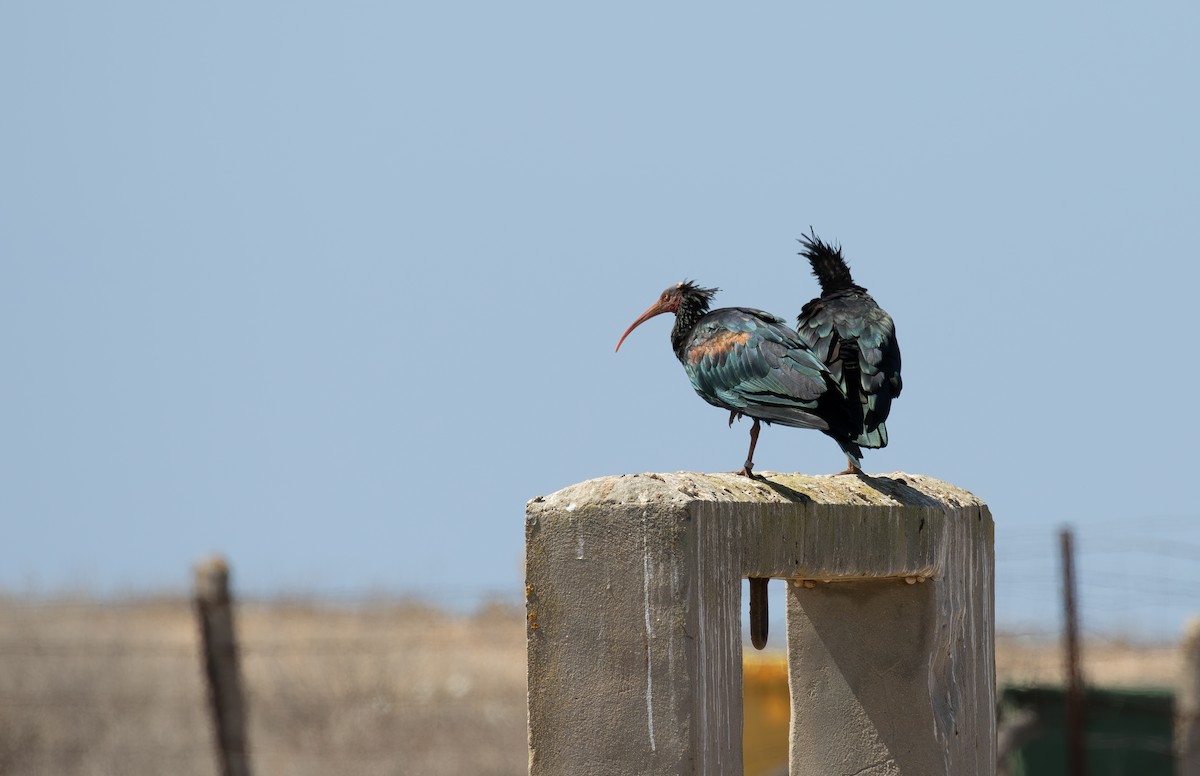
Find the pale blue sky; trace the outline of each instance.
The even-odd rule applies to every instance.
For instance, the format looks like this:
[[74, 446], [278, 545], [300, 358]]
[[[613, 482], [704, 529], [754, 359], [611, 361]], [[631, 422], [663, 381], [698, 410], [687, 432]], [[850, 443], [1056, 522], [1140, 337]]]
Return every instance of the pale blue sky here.
[[[1200, 532], [1193, 503], [1196, 361], [1197, 215], [1200, 211], [1200, 12], [1194, 4], [848, 5], [377, 3], [69, 3], [15, 1], [0, 5], [0, 471], [0, 590], [49, 593], [83, 587], [109, 594], [185, 588], [191, 563], [210, 550], [229, 554], [239, 587], [249, 594], [415, 592], [459, 606], [495, 590], [519, 600], [524, 500], [587, 478], [620, 472], [736, 469], [745, 454], [746, 432], [695, 396], [669, 348], [665, 318], [641, 327], [615, 356], [616, 338], [664, 287], [686, 277], [723, 288], [718, 304], [758, 306], [791, 317], [816, 290], [794, 242], [808, 227], [843, 245], [857, 277], [895, 316], [904, 353], [905, 392], [892, 411], [890, 448], [866, 456], [867, 471], [918, 471], [957, 483], [989, 501], [996, 516], [1000, 623], [1053, 626], [1057, 613], [1055, 530], [1064, 521], [1078, 526], [1088, 626], [1171, 632], [1200, 605]], [[831, 473], [845, 464], [835, 444], [816, 433], [768, 428], [758, 446], [759, 469]]]

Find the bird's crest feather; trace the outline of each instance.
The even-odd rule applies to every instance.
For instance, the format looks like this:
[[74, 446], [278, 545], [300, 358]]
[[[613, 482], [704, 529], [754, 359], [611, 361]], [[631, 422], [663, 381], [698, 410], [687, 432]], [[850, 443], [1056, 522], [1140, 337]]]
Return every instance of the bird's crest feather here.
[[718, 288], [704, 288], [699, 286], [696, 282], [686, 279], [676, 286], [682, 295], [700, 299], [704, 302], [705, 310], [711, 303], [711, 299], [721, 290]]
[[799, 240], [803, 248], [800, 254], [808, 259], [824, 294], [858, 287], [853, 281], [850, 269], [842, 255], [840, 245], [827, 243], [817, 237], [810, 226], [810, 234], [802, 236]]

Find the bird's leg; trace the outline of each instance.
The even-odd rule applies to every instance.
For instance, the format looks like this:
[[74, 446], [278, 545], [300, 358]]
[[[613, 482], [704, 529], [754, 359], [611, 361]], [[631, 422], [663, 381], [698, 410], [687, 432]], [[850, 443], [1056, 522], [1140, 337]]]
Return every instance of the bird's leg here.
[[845, 470], [837, 473], [839, 475], [852, 475], [865, 476], [864, 472], [859, 465], [857, 461], [847, 456], [848, 466]]
[[728, 426], [732, 428], [732, 423], [736, 420], [740, 420], [743, 415], [742, 413], [736, 410], [732, 410], [730, 413], [730, 417], [728, 422]]
[[743, 469], [736, 473], [740, 475], [748, 477], [753, 479], [755, 475], [752, 473], [753, 467], [753, 455], [760, 430], [760, 422], [756, 417], [750, 430], [750, 445], [747, 457]]

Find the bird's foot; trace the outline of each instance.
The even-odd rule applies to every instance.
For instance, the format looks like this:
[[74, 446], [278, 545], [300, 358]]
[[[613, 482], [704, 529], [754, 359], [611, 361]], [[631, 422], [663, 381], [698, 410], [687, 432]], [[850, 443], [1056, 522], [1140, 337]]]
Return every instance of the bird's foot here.
[[735, 410], [731, 410], [728, 425], [731, 429], [732, 424], [735, 420], [739, 420], [743, 417], [743, 413]]
[[858, 466], [852, 463], [844, 470], [838, 473], [834, 476], [849, 475], [865, 476], [865, 472]]
[[762, 477], [753, 473], [753, 465], [752, 461], [747, 461], [742, 469], [735, 473], [738, 475], [752, 479], [759, 479]]

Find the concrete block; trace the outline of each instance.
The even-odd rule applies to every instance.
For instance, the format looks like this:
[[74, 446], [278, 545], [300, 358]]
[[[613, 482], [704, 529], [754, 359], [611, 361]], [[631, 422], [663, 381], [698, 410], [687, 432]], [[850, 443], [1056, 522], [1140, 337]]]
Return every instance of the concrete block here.
[[798, 580], [789, 590], [787, 633], [793, 705], [792, 774], [985, 774], [994, 767], [994, 669], [992, 591], [992, 522], [986, 506], [966, 491], [926, 477], [903, 474], [860, 477], [765, 474], [762, 482], [725, 474], [636, 474], [592, 480], [528, 502], [526, 522], [530, 773], [536, 776], [609, 774], [741, 774], [741, 579], [750, 576]]

